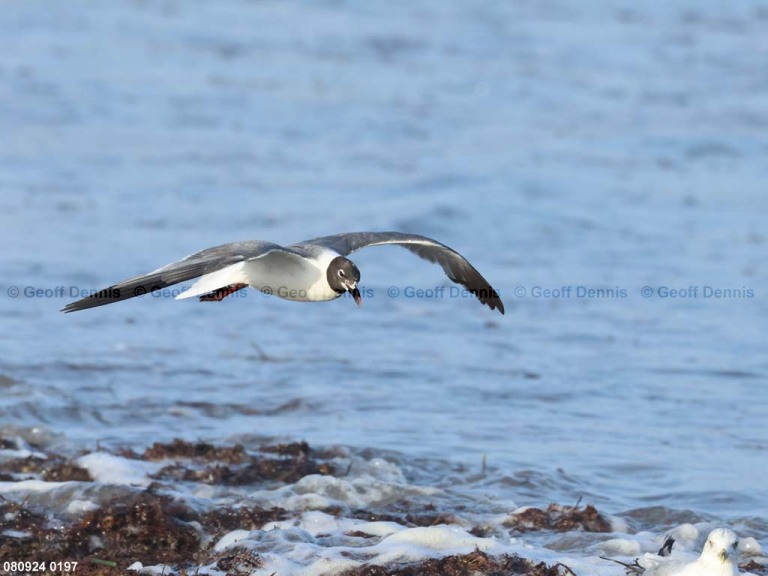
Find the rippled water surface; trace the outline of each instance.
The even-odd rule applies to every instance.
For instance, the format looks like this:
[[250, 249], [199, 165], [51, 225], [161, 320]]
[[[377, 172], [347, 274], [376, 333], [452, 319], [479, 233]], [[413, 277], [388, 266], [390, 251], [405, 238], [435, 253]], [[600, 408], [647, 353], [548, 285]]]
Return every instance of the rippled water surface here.
[[[681, 522], [680, 510], [747, 526], [754, 536], [766, 538], [768, 509], [768, 394], [765, 193], [768, 114], [768, 13], [760, 3], [438, 2], [251, 2], [230, 0], [215, 3], [35, 1], [10, 3], [0, 11], [0, 316], [0, 416], [6, 432], [44, 426], [68, 446], [135, 445], [176, 437], [225, 441], [247, 438], [305, 439], [311, 444], [370, 448], [400, 459], [417, 479], [443, 478], [455, 465], [491, 473], [483, 490], [525, 504], [585, 498], [613, 514], [662, 506], [662, 514], [638, 513], [649, 530]], [[347, 298], [324, 304], [298, 304], [251, 293], [214, 305], [154, 296], [71, 315], [58, 313], [75, 295], [144, 272], [208, 246], [247, 238], [289, 243], [331, 233], [366, 229], [407, 231], [432, 236], [463, 252], [499, 291], [508, 309], [505, 317], [449, 292], [441, 271], [396, 248], [373, 248], [355, 255], [368, 296], [359, 310]], [[438, 289], [437, 293], [411, 297], [411, 288]]]

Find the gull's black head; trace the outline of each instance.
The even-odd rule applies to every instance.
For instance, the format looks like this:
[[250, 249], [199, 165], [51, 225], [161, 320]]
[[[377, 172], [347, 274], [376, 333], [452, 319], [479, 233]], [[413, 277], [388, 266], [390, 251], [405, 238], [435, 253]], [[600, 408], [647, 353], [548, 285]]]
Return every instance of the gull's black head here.
[[342, 256], [338, 256], [331, 261], [327, 270], [327, 281], [331, 288], [340, 295], [346, 292], [350, 292], [358, 306], [362, 304], [362, 298], [356, 284], [360, 281], [360, 272], [354, 263], [350, 260]]

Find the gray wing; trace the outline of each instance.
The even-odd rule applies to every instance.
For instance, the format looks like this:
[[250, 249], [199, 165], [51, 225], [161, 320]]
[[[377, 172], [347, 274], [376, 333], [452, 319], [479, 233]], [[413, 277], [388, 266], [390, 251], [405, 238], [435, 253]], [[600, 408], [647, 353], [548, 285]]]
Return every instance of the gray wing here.
[[279, 251], [295, 253], [291, 250], [269, 242], [259, 241], [245, 241], [221, 245], [203, 250], [178, 261], [165, 266], [148, 274], [131, 278], [97, 292], [83, 299], [67, 305], [61, 310], [66, 313], [92, 308], [125, 300], [159, 290], [175, 284], [217, 271], [239, 262], [260, 258], [272, 252]]
[[497, 309], [504, 315], [504, 306], [498, 294], [481, 274], [461, 255], [451, 248], [433, 239], [418, 235], [393, 232], [360, 232], [358, 233], [347, 233], [318, 238], [301, 243], [300, 245], [319, 245], [335, 251], [344, 256], [368, 246], [391, 244], [402, 246], [422, 258], [431, 262], [440, 264], [448, 278], [464, 287], [492, 310]]

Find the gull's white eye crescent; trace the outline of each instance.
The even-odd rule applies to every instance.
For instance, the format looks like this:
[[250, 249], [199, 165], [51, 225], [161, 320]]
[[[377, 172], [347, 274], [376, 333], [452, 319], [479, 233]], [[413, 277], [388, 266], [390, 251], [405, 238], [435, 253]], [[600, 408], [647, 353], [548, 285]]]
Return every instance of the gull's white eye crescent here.
[[344, 270], [340, 269], [338, 271], [338, 276], [343, 277], [345, 276]]

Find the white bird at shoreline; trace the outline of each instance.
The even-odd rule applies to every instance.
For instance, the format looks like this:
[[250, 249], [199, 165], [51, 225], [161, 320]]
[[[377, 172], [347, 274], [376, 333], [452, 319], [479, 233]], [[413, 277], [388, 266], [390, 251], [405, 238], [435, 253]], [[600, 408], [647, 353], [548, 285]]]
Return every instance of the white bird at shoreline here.
[[726, 528], [719, 528], [710, 532], [699, 558], [691, 562], [686, 562], [680, 559], [656, 554], [648, 554], [635, 560], [633, 564], [620, 563], [624, 565], [628, 575], [657, 576], [738, 576], [739, 541], [737, 535], [732, 531]]

